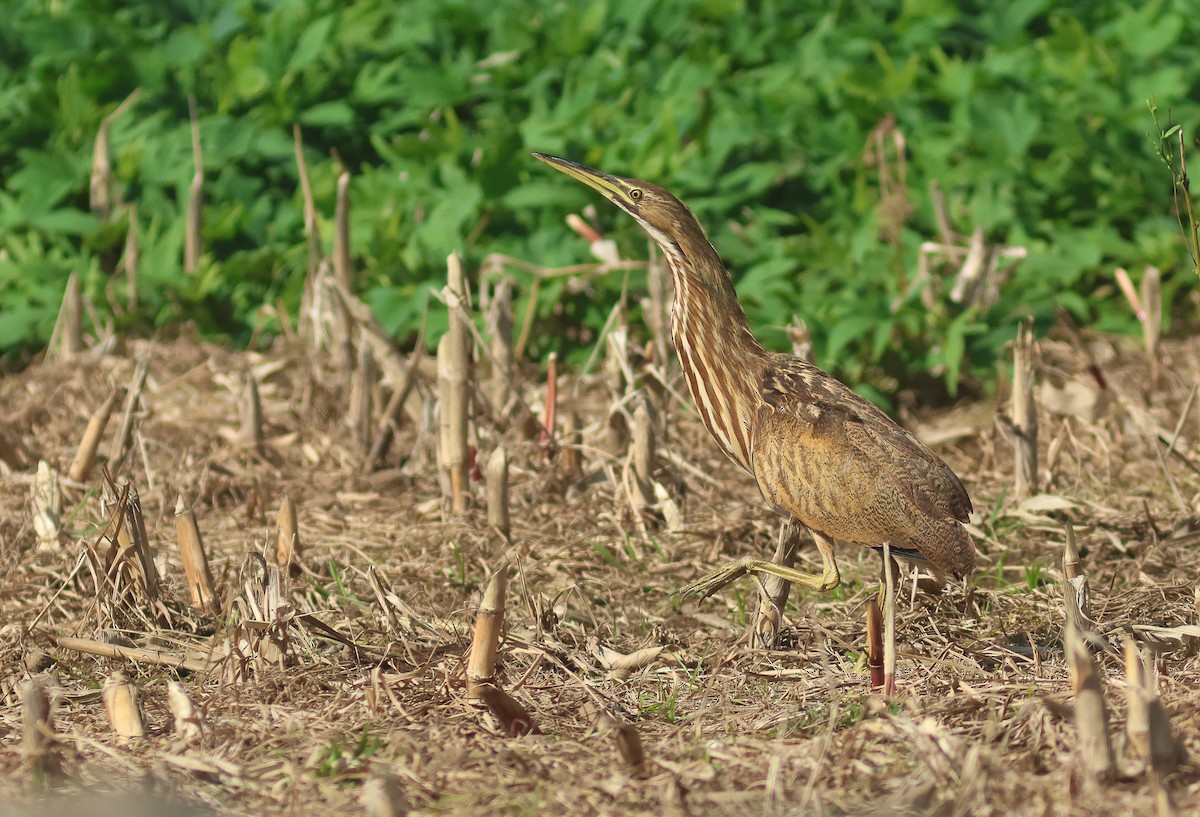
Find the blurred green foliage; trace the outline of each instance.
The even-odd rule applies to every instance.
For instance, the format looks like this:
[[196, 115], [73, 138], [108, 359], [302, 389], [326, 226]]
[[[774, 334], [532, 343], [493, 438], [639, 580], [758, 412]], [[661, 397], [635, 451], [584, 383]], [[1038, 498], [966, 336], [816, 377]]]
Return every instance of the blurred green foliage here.
[[[1031, 314], [1045, 328], [1058, 308], [1103, 329], [1132, 330], [1134, 319], [1111, 285], [1111, 267], [1155, 264], [1165, 271], [1164, 302], [1189, 279], [1167, 175], [1156, 155], [1147, 99], [1191, 135], [1200, 124], [1200, 19], [1186, 0], [988, 3], [923, 0], [818, 3], [724, 0], [542, 2], [538, 0], [11, 0], [0, 6], [0, 345], [10, 355], [45, 343], [69, 271], [80, 271], [89, 295], [135, 329], [191, 320], [205, 332], [245, 342], [265, 303], [298, 306], [307, 255], [290, 128], [300, 124], [319, 210], [333, 213], [338, 153], [353, 173], [353, 253], [360, 287], [391, 332], [412, 335], [428, 287], [441, 284], [447, 252], [458, 249], [474, 264], [498, 251], [551, 267], [588, 260], [587, 245], [562, 225], [563, 216], [597, 199], [527, 157], [534, 148], [664, 184], [693, 206], [732, 270], [752, 321], [777, 346], [793, 313], [812, 326], [817, 362], [868, 387], [935, 383], [953, 393], [961, 377], [986, 382], [1020, 315]], [[955, 229], [1030, 252], [988, 308], [953, 304], [944, 281], [930, 309], [911, 283], [921, 242], [937, 238], [930, 183], [941, 185]], [[125, 311], [123, 287], [111, 281], [125, 239], [125, 210], [106, 224], [87, 211], [92, 144], [102, 119], [139, 86], [142, 95], [109, 133], [116, 192], [138, 206], [142, 252], [139, 308]], [[572, 354], [579, 327], [598, 328], [624, 281], [617, 274], [572, 294], [561, 281], [541, 288], [532, 352]], [[182, 274], [183, 216], [192, 168], [187, 96], [197, 99], [205, 165], [205, 258], [197, 275]], [[906, 141], [905, 191], [912, 214], [898, 222], [881, 208], [880, 170], [863, 159], [874, 127], [890, 115]], [[598, 217], [631, 258], [645, 254], [645, 241], [632, 221], [601, 205]], [[326, 248], [333, 242], [328, 218], [320, 227]]]

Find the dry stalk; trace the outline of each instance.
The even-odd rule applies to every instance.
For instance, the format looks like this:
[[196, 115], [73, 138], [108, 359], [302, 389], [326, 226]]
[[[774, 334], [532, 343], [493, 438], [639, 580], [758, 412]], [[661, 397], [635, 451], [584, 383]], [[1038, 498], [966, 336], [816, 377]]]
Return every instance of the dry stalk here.
[[415, 345], [401, 380], [392, 393], [380, 417], [372, 444], [366, 460], [366, 469], [371, 470], [379, 466], [387, 455], [394, 437], [396, 427], [400, 420], [401, 412], [415, 384], [418, 368], [424, 354], [424, 334], [425, 324], [423, 320]]
[[378, 376], [370, 345], [366, 338], [366, 331], [360, 331], [361, 339], [358, 345], [358, 361], [351, 378], [351, 390], [348, 417], [349, 424], [356, 434], [360, 452], [365, 458], [369, 453], [373, 439], [372, 435], [373, 429], [371, 421], [372, 413], [372, 398], [373, 388]]
[[335, 229], [333, 249], [333, 266], [335, 275], [340, 284], [349, 291], [354, 291], [350, 252], [350, 219], [349, 186], [351, 178], [349, 171], [343, 168], [338, 175], [335, 217]]
[[496, 719], [506, 734], [513, 737], [517, 737], [527, 734], [541, 734], [541, 730], [526, 709], [503, 689], [492, 683], [477, 684], [477, 696]]
[[170, 679], [168, 683], [168, 705], [174, 719], [175, 730], [178, 738], [188, 744], [197, 743], [202, 739], [206, 726], [203, 715], [195, 705], [179, 682]]
[[655, 438], [653, 420], [648, 400], [642, 397], [634, 412], [634, 423], [631, 455], [633, 463], [634, 489], [633, 493], [635, 512], [645, 515], [655, 507], [655, 494], [653, 486], [653, 477], [656, 460]]
[[1037, 434], [1038, 425], [1035, 392], [1036, 344], [1033, 337], [1032, 320], [1026, 320], [1019, 326], [1014, 348], [1014, 370], [1010, 409], [1012, 421], [1011, 433], [1014, 463], [1014, 495], [1019, 498], [1025, 498], [1036, 492], [1038, 485]]
[[[759, 649], [772, 649], [775, 645], [790, 592], [791, 583], [779, 577], [770, 574], [761, 576], [762, 589], [759, 609], [753, 627], [751, 641], [753, 647]], [[780, 528], [775, 552], [772, 559], [774, 563], [789, 567], [794, 566], [800, 543], [800, 527], [789, 519], [783, 523]]]
[[469, 306], [465, 274], [459, 256], [453, 252], [447, 259], [448, 283], [442, 292], [449, 311], [449, 328], [438, 344], [439, 422], [439, 450], [441, 465], [446, 476], [452, 511], [458, 515], [467, 510], [468, 488], [468, 443], [470, 396], [470, 334], [466, 322], [465, 311]]
[[1123, 645], [1125, 664], [1127, 700], [1128, 705], [1126, 727], [1127, 744], [1135, 757], [1145, 762], [1159, 780], [1170, 774], [1187, 758], [1186, 747], [1175, 738], [1168, 714], [1157, 693], [1156, 673], [1147, 664], [1136, 643], [1130, 638], [1126, 638]]
[[255, 451], [261, 451], [265, 437], [264, 432], [261, 402], [256, 379], [252, 372], [248, 372], [240, 406], [240, 427], [238, 435], [238, 442], [243, 448]]
[[137, 309], [138, 299], [137, 279], [140, 259], [140, 253], [138, 233], [139, 226], [137, 204], [129, 204], [128, 209], [128, 225], [123, 254], [120, 260], [120, 265], [125, 277], [127, 300], [127, 308], [132, 311]]
[[606, 711], [601, 711], [596, 722], [596, 730], [612, 734], [622, 763], [634, 778], [644, 778], [648, 772], [647, 758], [640, 734], [635, 725], [619, 719]]
[[1141, 302], [1145, 315], [1142, 321], [1144, 341], [1149, 364], [1150, 374], [1147, 394], [1153, 394], [1157, 389], [1161, 367], [1159, 349], [1162, 316], [1161, 275], [1157, 267], [1147, 266], [1141, 282]]
[[0, 460], [14, 471], [21, 471], [28, 467], [30, 459], [26, 450], [19, 440], [13, 440], [4, 428], [0, 428]]
[[513, 319], [511, 297], [511, 282], [506, 279], [500, 279], [494, 288], [488, 314], [488, 325], [492, 362], [491, 377], [489, 385], [489, 397], [493, 412], [500, 416], [504, 416], [509, 400], [512, 386], [513, 354]]
[[191, 124], [192, 142], [194, 165], [194, 173], [189, 187], [185, 239], [184, 269], [186, 273], [194, 273], [198, 267], [200, 258], [203, 253], [202, 221], [203, 217], [203, 160], [197, 111], [195, 96], [189, 96], [189, 113]]
[[275, 555], [276, 564], [280, 571], [293, 576], [299, 574], [301, 567], [301, 550], [298, 529], [298, 518], [296, 506], [288, 494], [284, 494], [278, 510], [276, 519], [277, 533]]
[[145, 725], [140, 703], [140, 690], [130, 680], [124, 672], [118, 671], [110, 675], [102, 687], [101, 695], [112, 728], [123, 741], [144, 737], [145, 733]]
[[38, 465], [32, 487], [31, 505], [34, 529], [37, 537], [38, 549], [42, 551], [55, 551], [58, 547], [61, 528], [62, 494], [58, 475], [45, 460], [40, 460]]
[[1067, 656], [1075, 701], [1075, 723], [1078, 734], [1078, 760], [1088, 780], [1105, 782], [1112, 778], [1116, 769], [1115, 757], [1108, 733], [1108, 713], [1104, 700], [1102, 684], [1092, 657], [1076, 629], [1068, 629], [1066, 641]]
[[82, 328], [82, 296], [78, 273], [72, 270], [68, 278], [60, 308], [47, 350], [47, 356], [59, 360], [68, 360], [84, 351]]
[[545, 406], [542, 435], [542, 442], [547, 448], [547, 455], [551, 456], [554, 450], [555, 440], [557, 405], [557, 387], [558, 375], [557, 354], [552, 351], [548, 357]]
[[583, 466], [581, 448], [582, 444], [579, 417], [575, 410], [567, 410], [562, 413], [562, 429], [560, 437], [561, 463], [562, 473], [567, 482], [574, 482], [582, 476]]
[[1090, 595], [1088, 579], [1082, 570], [1073, 526], [1068, 520], [1064, 525], [1066, 542], [1064, 548], [1063, 567], [1065, 580], [1063, 585], [1066, 625], [1068, 632], [1073, 628], [1080, 631], [1094, 628], [1094, 622], [1090, 617]]
[[160, 592], [159, 579], [148, 539], [143, 512], [137, 490], [131, 484], [125, 483], [126, 500], [124, 504], [124, 519], [117, 532], [118, 542], [125, 553], [131, 550], [136, 555], [142, 587], [148, 600], [152, 602], [158, 601]]
[[181, 655], [158, 649], [132, 647], [88, 639], [69, 637], [56, 637], [56, 645], [61, 648], [90, 655], [126, 660], [135, 663], [166, 667], [191, 672], [203, 673], [211, 669], [214, 662], [224, 656], [215, 655], [210, 658]]
[[500, 637], [502, 632], [508, 572], [507, 568], [502, 568], [493, 574], [483, 595], [477, 614], [475, 630], [466, 672], [467, 688], [467, 700], [475, 702], [484, 701], [484, 686], [494, 685], [496, 678], [496, 667]]
[[620, 681], [626, 680], [633, 674], [653, 664], [664, 651], [664, 647], [659, 646], [640, 649], [626, 655], [618, 655], [608, 660], [602, 661], [603, 666], [607, 669], [611, 680]]
[[504, 446], [497, 446], [488, 458], [486, 469], [487, 515], [489, 529], [498, 532], [505, 540], [509, 539], [511, 530], [509, 504], [509, 471], [507, 454]]
[[467, 506], [468, 422], [467, 365], [464, 348], [458, 344], [453, 332], [447, 332], [440, 340], [438, 346], [439, 422], [439, 450], [441, 466], [447, 475], [448, 498], [455, 514], [465, 513]]
[[220, 602], [215, 591], [213, 579], [194, 512], [186, 507], [180, 495], [175, 508], [175, 516], [177, 535], [182, 565], [184, 569], [186, 582], [190, 592], [192, 606], [205, 613], [213, 615], [220, 615]]
[[86, 429], [69, 471], [69, 478], [76, 483], [84, 482], [93, 468], [101, 438], [117, 402], [118, 393], [115, 389], [90, 418]]
[[143, 391], [148, 373], [149, 361], [148, 357], [143, 357], [137, 364], [129, 387], [126, 392], [126, 400], [121, 423], [117, 434], [111, 439], [108, 460], [109, 467], [113, 473], [118, 472], [131, 450], [135, 413]]
[[360, 801], [368, 817], [404, 817], [411, 811], [402, 786], [396, 776], [374, 774], [364, 783]]
[[647, 282], [649, 293], [649, 311], [647, 317], [651, 331], [658, 364], [662, 372], [669, 373], [671, 365], [670, 311], [673, 294], [673, 282], [667, 265], [655, 253], [650, 261], [647, 273]]
[[23, 750], [26, 760], [34, 774], [40, 777], [56, 773], [59, 765], [58, 761], [56, 735], [50, 700], [42, 682], [37, 677], [24, 680], [20, 686], [23, 717]]
[[137, 88], [115, 109], [104, 118], [99, 126], [93, 148], [92, 163], [89, 191], [89, 209], [103, 220], [107, 220], [113, 209], [111, 169], [108, 138], [109, 130], [114, 122], [131, 107], [140, 93], [141, 88]]

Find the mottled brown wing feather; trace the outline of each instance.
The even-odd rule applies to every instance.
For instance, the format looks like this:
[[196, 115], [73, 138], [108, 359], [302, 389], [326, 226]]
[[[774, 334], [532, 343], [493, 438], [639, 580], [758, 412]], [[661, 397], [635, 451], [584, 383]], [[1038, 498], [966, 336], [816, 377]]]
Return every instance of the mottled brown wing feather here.
[[766, 373], [763, 384], [764, 404], [755, 419], [753, 434], [753, 469], [760, 488], [767, 501], [823, 534], [874, 547], [886, 541], [898, 547], [916, 549], [940, 570], [957, 575], [969, 574], [975, 565], [974, 545], [962, 525], [973, 507], [961, 481], [941, 459], [872, 404], [815, 367], [796, 358], [780, 355]]

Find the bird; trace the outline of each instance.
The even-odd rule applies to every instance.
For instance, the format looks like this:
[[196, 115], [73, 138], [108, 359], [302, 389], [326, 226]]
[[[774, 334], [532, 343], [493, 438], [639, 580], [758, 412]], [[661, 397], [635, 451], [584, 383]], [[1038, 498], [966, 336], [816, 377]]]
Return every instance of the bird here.
[[557, 156], [535, 152], [532, 156], [600, 193], [634, 219], [657, 245], [671, 273], [674, 291], [670, 312], [671, 338], [689, 391], [702, 422], [726, 457], [753, 477], [768, 507], [809, 529], [822, 559], [821, 574], [809, 574], [787, 565], [748, 556], [732, 561], [684, 588], [683, 594], [706, 597], [747, 573], [764, 573], [819, 591], [830, 591], [840, 584], [834, 540], [871, 547], [881, 552], [927, 562], [937, 571], [963, 580], [977, 568], [975, 545], [964, 525], [973, 509], [968, 492], [955, 472], [937, 455], [880, 409], [843, 383], [802, 358], [765, 349], [756, 338], [738, 298], [729, 271], [690, 208], [663, 187], [645, 181], [609, 174]]

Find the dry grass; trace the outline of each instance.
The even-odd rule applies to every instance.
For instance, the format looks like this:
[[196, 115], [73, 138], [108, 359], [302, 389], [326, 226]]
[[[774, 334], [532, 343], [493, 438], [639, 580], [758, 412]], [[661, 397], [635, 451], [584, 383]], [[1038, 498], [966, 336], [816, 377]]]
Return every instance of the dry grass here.
[[[1009, 443], [989, 404], [912, 422], [964, 476], [977, 507], [981, 568], [970, 587], [901, 594], [899, 696], [891, 702], [870, 694], [865, 654], [863, 605], [877, 589], [878, 561], [868, 550], [840, 549], [845, 586], [829, 596], [794, 591], [778, 650], [754, 651], [742, 646], [757, 592], [746, 580], [699, 606], [670, 594], [721, 560], [774, 547], [776, 520], [762, 508], [753, 484], [720, 456], [689, 409], [672, 402], [658, 482], [681, 486], [682, 532], [641, 531], [620, 480], [624, 464], [600, 452], [608, 410], [599, 383], [584, 383], [578, 403], [585, 481], [566, 485], [542, 444], [507, 436], [512, 507], [510, 540], [487, 530], [483, 480], [469, 483], [473, 506], [464, 516], [446, 515], [435, 462], [436, 430], [403, 425], [387, 467], [362, 476], [360, 437], [344, 423], [343, 379], [294, 350], [242, 355], [183, 339], [167, 345], [133, 344], [127, 354], [42, 364], [0, 381], [0, 424], [35, 457], [28, 468], [0, 467], [0, 677], [0, 789], [8, 802], [97, 790], [191, 803], [224, 814], [359, 811], [365, 789], [377, 804], [383, 778], [415, 814], [1129, 814], [1171, 809], [1143, 767], [1120, 751], [1125, 717], [1120, 636], [1139, 625], [1195, 625], [1200, 426], [1187, 397], [1200, 378], [1200, 342], [1163, 343], [1159, 387], [1147, 397], [1145, 352], [1111, 340], [1044, 344], [1045, 380], [1096, 394], [1092, 362], [1107, 382], [1093, 417], [1041, 416], [1042, 497], [1022, 504], [1004, 498], [1013, 478]], [[55, 545], [38, 547], [30, 501], [37, 456], [66, 473], [91, 414], [131, 378], [139, 355], [151, 361], [127, 475], [138, 491], [164, 587], [160, 606], [106, 585], [84, 554], [101, 542], [100, 477], [62, 485], [62, 530]], [[1115, 649], [1097, 654], [1120, 761], [1115, 781], [1096, 785], [1082, 772], [1063, 650], [1062, 555], [1064, 518], [1073, 521], [1091, 588], [1091, 615]], [[476, 608], [488, 576], [512, 563], [497, 681], [532, 717], [541, 733], [509, 737], [489, 713], [467, 702], [464, 673]], [[273, 634], [283, 658], [265, 660], [238, 598], [246, 554], [275, 552], [274, 516], [284, 493], [297, 502], [303, 571], [284, 588]], [[1161, 698], [1192, 758], [1200, 757], [1200, 678], [1195, 637], [1157, 643]], [[174, 508], [180, 495], [195, 514], [225, 613], [219, 619], [192, 612], [176, 543]], [[22, 752], [21, 683], [38, 674], [53, 698], [60, 773], [37, 773]], [[241, 649], [206, 672], [87, 655], [56, 645], [60, 635], [112, 641], [114, 629], [136, 646], [205, 661]], [[109, 725], [99, 687], [118, 668], [140, 687], [147, 736], [120, 740]], [[259, 385], [265, 439], [260, 449], [239, 448], [239, 406], [249, 372]], [[167, 694], [173, 678], [205, 715], [198, 743], [177, 736]], [[1181, 814], [1200, 801], [1200, 771], [1193, 761], [1163, 783]], [[661, 646], [650, 665], [616, 681], [607, 669], [616, 656]], [[480, 468], [499, 437], [479, 428]], [[1175, 436], [1174, 454], [1154, 438]]]

